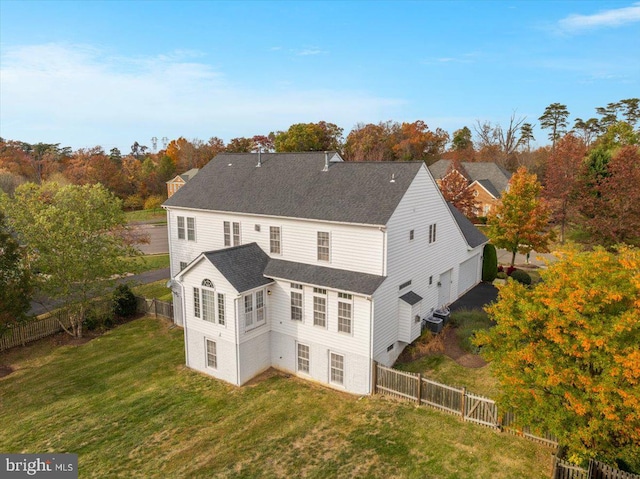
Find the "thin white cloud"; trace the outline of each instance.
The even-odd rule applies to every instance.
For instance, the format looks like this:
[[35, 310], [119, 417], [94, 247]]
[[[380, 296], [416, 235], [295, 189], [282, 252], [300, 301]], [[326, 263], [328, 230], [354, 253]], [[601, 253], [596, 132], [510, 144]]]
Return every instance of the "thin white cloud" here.
[[466, 53], [459, 56], [453, 56], [432, 58], [421, 61], [421, 63], [426, 65], [445, 64], [466, 64], [475, 63], [480, 55], [476, 51], [471, 53]]
[[307, 48], [300, 50], [294, 50], [295, 54], [298, 56], [310, 56], [323, 54], [327, 52], [315, 47], [310, 47], [312, 48]]
[[591, 15], [572, 14], [559, 21], [559, 28], [563, 31], [571, 33], [576, 33], [597, 28], [616, 27], [631, 23], [640, 22], [640, 3], [634, 3], [632, 6], [602, 11]]
[[61, 142], [74, 148], [98, 145], [121, 147], [156, 136], [200, 138], [205, 139], [215, 135], [227, 139], [239, 136], [250, 136], [288, 127], [292, 123], [324, 120], [348, 127], [359, 121], [371, 121], [377, 118], [390, 116], [405, 101], [395, 98], [378, 97], [366, 92], [339, 89], [329, 82], [325, 88], [306, 89], [296, 86], [295, 79], [287, 86], [254, 84], [247, 86], [248, 79], [235, 79], [203, 62], [198, 52], [172, 52], [152, 57], [115, 57], [91, 46], [77, 45], [46, 44], [2, 48], [0, 77], [2, 103], [0, 109], [0, 137], [28, 141]]

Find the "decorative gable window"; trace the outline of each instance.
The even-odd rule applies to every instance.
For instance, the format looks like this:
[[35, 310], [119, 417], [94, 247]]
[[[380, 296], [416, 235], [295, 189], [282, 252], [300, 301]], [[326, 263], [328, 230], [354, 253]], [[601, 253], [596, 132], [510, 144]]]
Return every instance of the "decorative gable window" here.
[[330, 262], [330, 236], [329, 232], [317, 232], [317, 257], [318, 261], [323, 261]]
[[429, 225], [429, 244], [434, 243], [436, 240], [436, 223]]
[[270, 229], [270, 254], [281, 254], [281, 231], [280, 227], [276, 227], [272, 226]]

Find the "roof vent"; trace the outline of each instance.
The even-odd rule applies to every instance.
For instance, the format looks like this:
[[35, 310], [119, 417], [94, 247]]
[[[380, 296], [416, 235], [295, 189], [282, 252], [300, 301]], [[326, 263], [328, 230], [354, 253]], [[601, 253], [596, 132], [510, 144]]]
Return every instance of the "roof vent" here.
[[390, 181], [391, 183], [395, 183], [395, 173], [392, 173], [392, 176]]
[[228, 166], [232, 166], [232, 163], [229, 163]]
[[324, 172], [328, 171], [329, 167], [329, 163], [328, 152], [326, 151], [324, 152], [325, 158], [325, 162], [324, 167], [322, 171]]
[[259, 148], [258, 151], [258, 165], [257, 163], [256, 167], [260, 167], [262, 166], [261, 161], [261, 148]]

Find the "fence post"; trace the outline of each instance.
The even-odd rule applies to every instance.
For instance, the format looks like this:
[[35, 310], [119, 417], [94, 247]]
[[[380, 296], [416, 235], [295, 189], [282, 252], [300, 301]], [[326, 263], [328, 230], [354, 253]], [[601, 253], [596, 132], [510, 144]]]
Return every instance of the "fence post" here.
[[154, 310], [155, 317], [157, 320], [158, 315], [157, 310], [157, 301], [155, 297], [153, 300]]
[[417, 379], [418, 379], [417, 396], [417, 404], [420, 405], [421, 405], [421, 401], [422, 381], [422, 375], [423, 374], [419, 373]]
[[372, 360], [373, 367], [372, 370], [372, 390], [373, 394], [376, 394], [377, 390], [377, 362], [374, 360]]
[[461, 410], [461, 414], [463, 421], [465, 416], [466, 400], [466, 387], [463, 387], [462, 390]]

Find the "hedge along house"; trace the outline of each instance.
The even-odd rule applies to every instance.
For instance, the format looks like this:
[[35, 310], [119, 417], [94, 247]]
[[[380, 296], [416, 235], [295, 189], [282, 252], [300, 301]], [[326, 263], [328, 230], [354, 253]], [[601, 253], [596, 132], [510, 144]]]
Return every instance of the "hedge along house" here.
[[257, 154], [220, 154], [165, 203], [168, 221], [175, 322], [184, 326], [187, 366], [239, 386], [270, 366], [356, 394], [370, 394], [373, 360], [390, 366], [405, 346], [420, 336], [421, 320], [438, 307], [450, 303], [481, 280], [482, 248], [487, 240], [465, 217], [445, 202], [431, 174], [422, 162], [344, 162], [336, 152]]

